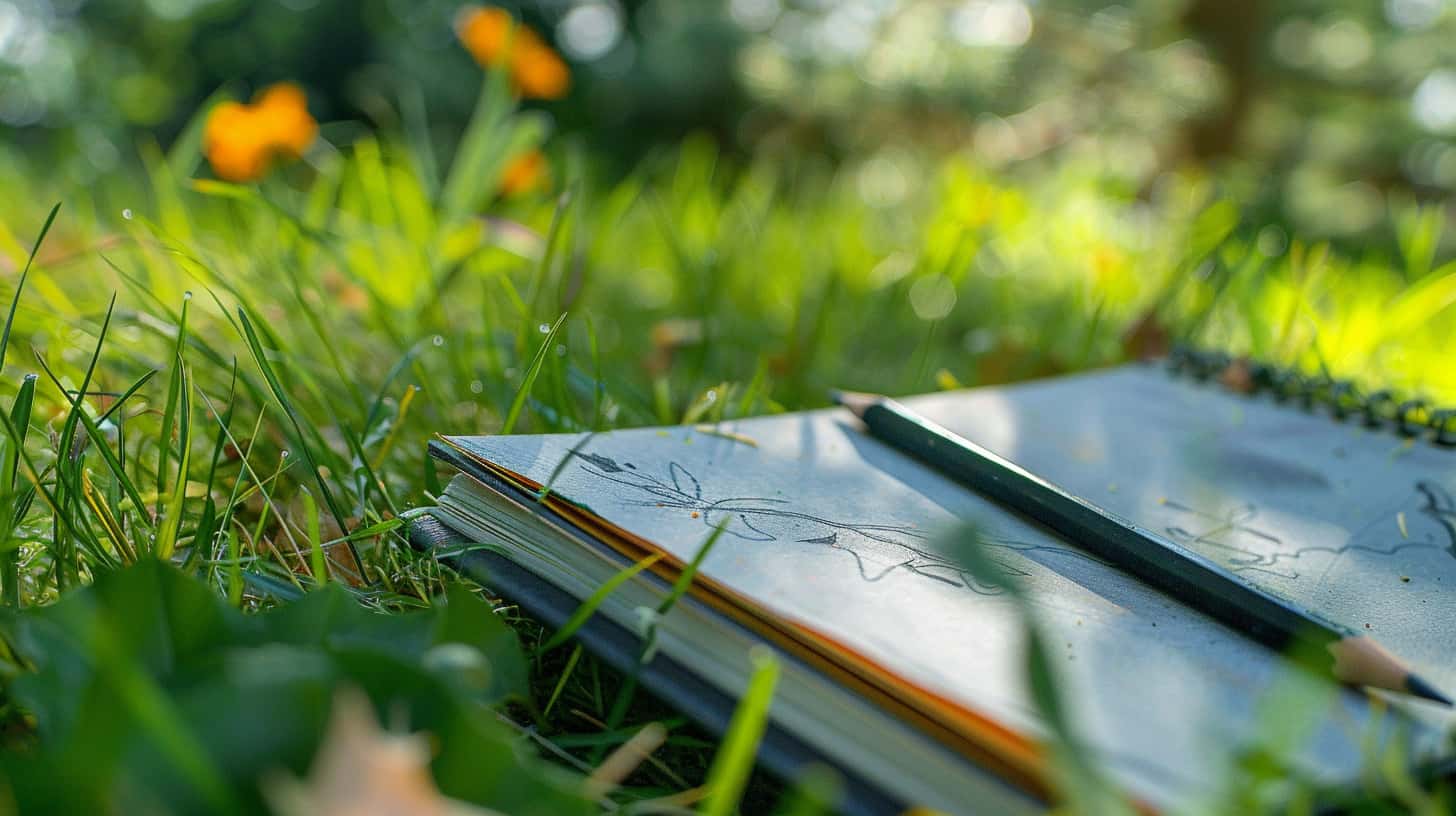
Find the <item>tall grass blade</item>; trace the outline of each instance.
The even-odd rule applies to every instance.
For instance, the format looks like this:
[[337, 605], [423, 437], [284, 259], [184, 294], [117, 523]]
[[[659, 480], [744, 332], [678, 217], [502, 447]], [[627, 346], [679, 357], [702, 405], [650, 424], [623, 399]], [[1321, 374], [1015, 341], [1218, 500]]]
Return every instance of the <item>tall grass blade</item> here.
[[188, 308], [191, 296], [186, 296], [183, 301], [178, 322], [175, 342], [172, 351], [172, 369], [170, 374], [158, 445], [158, 462], [156, 470], [156, 503], [153, 515], [161, 514], [174, 432], [176, 428], [178, 402], [181, 397], [183, 377], [182, 351], [186, 341]]
[[[99, 452], [111, 473], [140, 517], [144, 519], [146, 505], [134, 482], [126, 472], [116, 453], [111, 450], [109, 443], [100, 429], [98, 423], [84, 413], [79, 396], [72, 396], [66, 389], [42, 357], [37, 355], [36, 359], [42, 370], [70, 404], [72, 413], [89, 438], [93, 448]], [[143, 520], [143, 525], [150, 529]]]
[[34, 498], [34, 487], [26, 485], [22, 490], [18, 480], [21, 456], [28, 432], [36, 387], [37, 375], [31, 374], [25, 376], [11, 408], [10, 423], [19, 432], [16, 440], [2, 440], [3, 460], [0, 460], [0, 488], [4, 491], [0, 498], [0, 550], [0, 602], [15, 610], [20, 607], [20, 595], [18, 570], [19, 548], [16, 532]]
[[9, 308], [3, 330], [0, 334], [0, 372], [3, 372], [10, 337], [17, 308], [28, 275], [40, 246], [51, 227], [62, 204], [58, 201], [50, 211], [35, 241], [25, 265], [16, 283], [16, 289]]
[[735, 811], [751, 774], [760, 742], [768, 724], [770, 708], [779, 674], [779, 664], [772, 652], [756, 646], [750, 656], [754, 669], [744, 695], [735, 711], [709, 770], [706, 785], [708, 791], [699, 811], [706, 816], [731, 816]]
[[1053, 770], [1060, 776], [1058, 790], [1071, 812], [1101, 814], [1108, 816], [1131, 816], [1132, 810], [1094, 762], [1086, 745], [1070, 717], [1044, 636], [1036, 620], [1034, 606], [1021, 584], [987, 554], [978, 530], [967, 526], [951, 544], [957, 560], [979, 581], [1002, 589], [1013, 602], [1024, 629], [1027, 680], [1037, 711], [1048, 729]]
[[154, 552], [157, 558], [169, 561], [175, 551], [183, 515], [191, 452], [190, 436], [191, 424], [191, 388], [187, 371], [180, 356], [176, 361], [177, 370], [178, 396], [174, 421], [177, 432], [179, 450], [176, 477], [159, 523]]
[[303, 489], [299, 495], [304, 508], [306, 533], [310, 548], [311, 565], [315, 584], [321, 587], [328, 583], [329, 573], [321, 535], [318, 505], [309, 492]]
[[511, 433], [546, 358], [554, 347], [556, 335], [567, 318], [567, 314], [563, 312], [549, 329], [536, 353], [527, 368], [521, 385], [514, 396], [501, 430], [501, 434]]
[[241, 554], [238, 538], [237, 530], [229, 528], [226, 533], [227, 541], [228, 565], [228, 572], [227, 596], [230, 604], [235, 607], [240, 607], [242, 603], [244, 584], [242, 571]]
[[617, 588], [657, 562], [662, 557], [660, 553], [655, 553], [621, 570], [603, 584], [585, 600], [578, 607], [558, 631], [537, 650], [537, 654], [543, 654], [557, 647], [573, 636], [611, 594]]
[[[301, 455], [319, 489], [325, 503], [341, 530], [348, 531], [346, 516], [336, 501], [319, 467], [317, 459], [307, 442], [298, 415], [266, 355], [246, 310], [239, 308], [237, 312], [252, 356], [262, 372], [273, 397], [282, 409], [293, 427]], [[357, 563], [361, 563], [357, 554], [350, 545], [351, 553]]]

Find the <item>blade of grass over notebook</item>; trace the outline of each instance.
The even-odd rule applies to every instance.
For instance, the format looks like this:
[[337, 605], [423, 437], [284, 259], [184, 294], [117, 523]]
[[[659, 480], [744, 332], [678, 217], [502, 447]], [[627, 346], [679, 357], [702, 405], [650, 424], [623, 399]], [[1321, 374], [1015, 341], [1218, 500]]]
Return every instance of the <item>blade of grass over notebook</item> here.
[[596, 611], [607, 597], [617, 588], [657, 562], [662, 555], [650, 555], [619, 572], [584, 600], [568, 621], [536, 650], [539, 655], [550, 651], [570, 639], [576, 632]]
[[708, 773], [706, 785], [708, 790], [700, 811], [705, 816], [729, 816], [735, 811], [754, 764], [754, 758], [766, 727], [779, 675], [779, 664], [770, 652], [760, 649], [749, 656], [753, 666], [753, 673]]
[[547, 356], [553, 348], [556, 336], [568, 315], [563, 312], [544, 334], [541, 344], [525, 370], [521, 384], [511, 402], [501, 428], [501, 434], [508, 434], [512, 432], [544, 362]]

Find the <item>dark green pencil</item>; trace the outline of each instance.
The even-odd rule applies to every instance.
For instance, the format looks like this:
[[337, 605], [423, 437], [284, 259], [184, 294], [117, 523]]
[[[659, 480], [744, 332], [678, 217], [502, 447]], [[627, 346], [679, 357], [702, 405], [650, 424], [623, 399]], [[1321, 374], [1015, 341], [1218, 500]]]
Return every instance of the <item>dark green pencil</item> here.
[[1371, 638], [1319, 618], [1238, 579], [1208, 559], [1177, 546], [1037, 476], [998, 455], [955, 434], [894, 401], [879, 395], [836, 391], [833, 399], [859, 417], [876, 438], [923, 462], [964, 485], [1046, 527], [1084, 549], [1107, 560], [1163, 592], [1275, 650], [1289, 652], [1304, 644], [1325, 647], [1333, 658], [1331, 673], [1341, 683], [1398, 691], [1449, 705], [1453, 702], [1415, 674]]

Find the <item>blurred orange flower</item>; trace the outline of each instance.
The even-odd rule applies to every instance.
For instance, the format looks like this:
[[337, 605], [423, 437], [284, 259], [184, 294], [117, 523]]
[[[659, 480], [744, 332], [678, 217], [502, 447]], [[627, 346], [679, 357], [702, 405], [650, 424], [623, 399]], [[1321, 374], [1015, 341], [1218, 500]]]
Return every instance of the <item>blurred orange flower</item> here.
[[509, 12], [499, 7], [466, 6], [456, 17], [456, 33], [461, 42], [483, 68], [509, 68], [512, 82], [518, 93], [528, 98], [559, 99], [565, 95], [570, 85], [570, 70], [558, 54], [531, 28], [515, 21]]
[[534, 189], [546, 183], [549, 179], [549, 169], [544, 154], [539, 150], [533, 149], [512, 159], [504, 169], [500, 183], [500, 194], [505, 197], [512, 197]]
[[220, 103], [210, 113], [204, 130], [203, 151], [215, 174], [222, 179], [234, 182], [251, 181], [263, 177], [276, 156], [300, 156], [317, 137], [318, 125], [307, 109], [306, 96], [301, 88], [291, 83], [279, 83], [262, 90], [249, 105], [231, 101]]

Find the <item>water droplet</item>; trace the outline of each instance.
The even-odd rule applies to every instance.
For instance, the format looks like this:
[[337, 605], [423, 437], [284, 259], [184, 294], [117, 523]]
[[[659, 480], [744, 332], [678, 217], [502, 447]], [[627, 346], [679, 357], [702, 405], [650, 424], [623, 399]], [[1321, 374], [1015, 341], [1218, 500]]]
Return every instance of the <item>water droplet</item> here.
[[705, 397], [706, 402], [711, 403], [715, 402], [718, 397], [716, 390], [711, 389], [706, 392]]
[[193, 298], [193, 294], [189, 289], [188, 291], [184, 291], [183, 298], [184, 301], [189, 301]]
[[470, 391], [475, 394], [479, 394], [483, 392], [484, 388], [483, 383], [479, 380], [473, 380], [469, 385]]
[[432, 339], [432, 344], [437, 347], [443, 346], [445, 341], [444, 336], [436, 334]]
[[550, 330], [550, 326], [546, 323], [542, 323], [538, 325], [538, 331], [543, 334], [547, 334]]
[[557, 357], [565, 357], [567, 350], [564, 344], [556, 344], [554, 351]]
[[280, 458], [287, 459], [290, 455], [290, 451], [285, 449], [280, 452]]
[[124, 208], [121, 213], [123, 218], [126, 220], [133, 220], [133, 211], [129, 208]]

